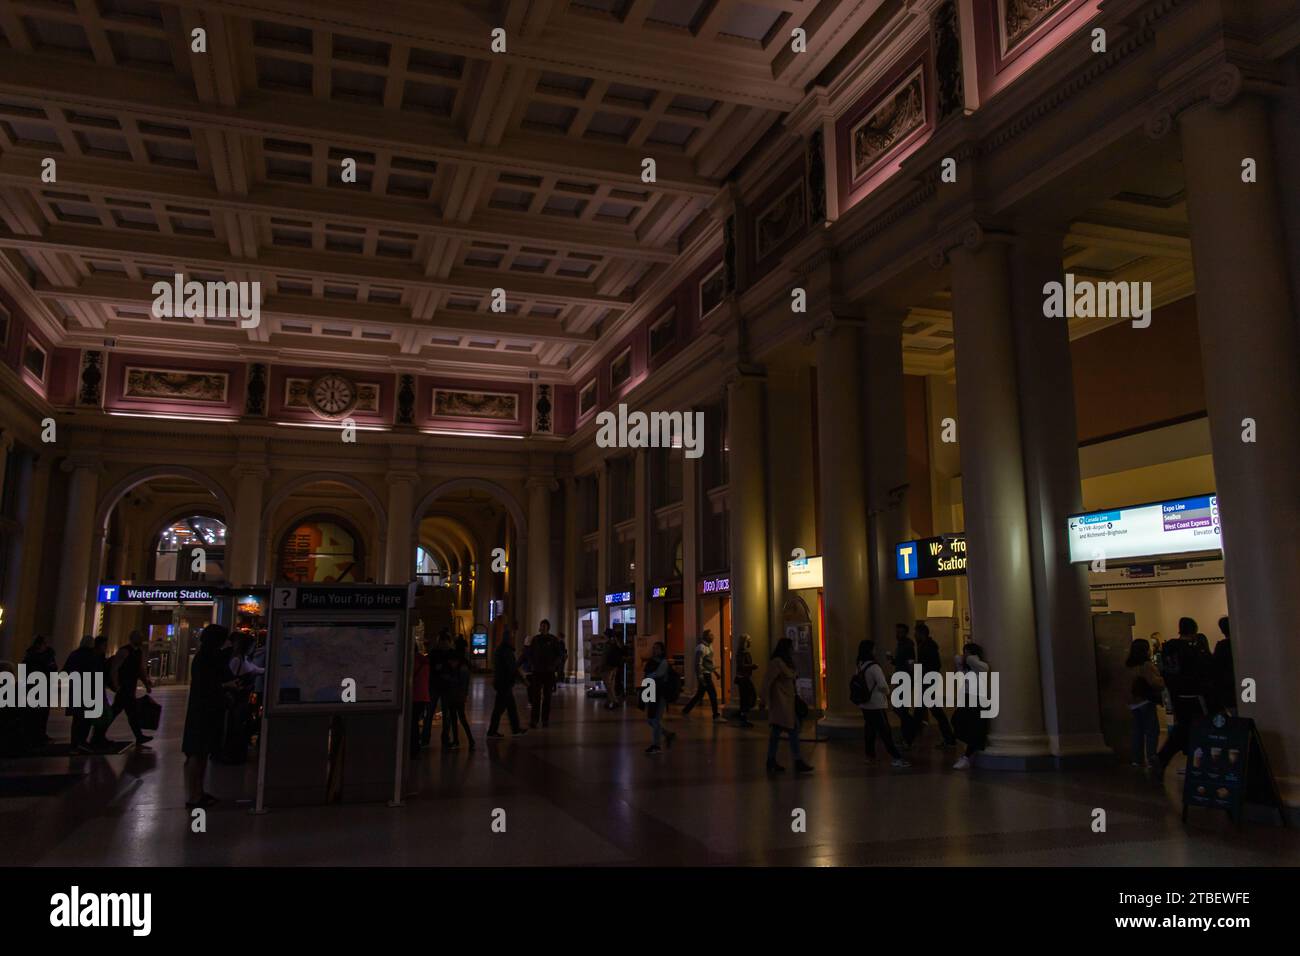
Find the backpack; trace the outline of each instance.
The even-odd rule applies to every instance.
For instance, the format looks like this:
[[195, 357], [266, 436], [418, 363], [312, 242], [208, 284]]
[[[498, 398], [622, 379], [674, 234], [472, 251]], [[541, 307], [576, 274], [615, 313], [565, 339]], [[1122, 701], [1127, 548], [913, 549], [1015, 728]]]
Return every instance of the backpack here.
[[857, 706], [865, 704], [870, 700], [871, 694], [865, 675], [867, 668], [860, 668], [849, 680], [849, 695], [851, 703]]

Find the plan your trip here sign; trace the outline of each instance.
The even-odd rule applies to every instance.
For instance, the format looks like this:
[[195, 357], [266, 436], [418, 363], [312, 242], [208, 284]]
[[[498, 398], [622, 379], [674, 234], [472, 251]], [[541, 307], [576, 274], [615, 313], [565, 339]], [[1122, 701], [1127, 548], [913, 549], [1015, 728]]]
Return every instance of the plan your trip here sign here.
[[1070, 560], [1075, 563], [1090, 562], [1100, 558], [1108, 560], [1190, 553], [1222, 551], [1220, 515], [1216, 495], [1206, 494], [1197, 496], [1071, 516], [1068, 520]]
[[967, 545], [964, 533], [902, 542], [896, 545], [896, 580], [909, 580], [962, 575], [967, 573]]

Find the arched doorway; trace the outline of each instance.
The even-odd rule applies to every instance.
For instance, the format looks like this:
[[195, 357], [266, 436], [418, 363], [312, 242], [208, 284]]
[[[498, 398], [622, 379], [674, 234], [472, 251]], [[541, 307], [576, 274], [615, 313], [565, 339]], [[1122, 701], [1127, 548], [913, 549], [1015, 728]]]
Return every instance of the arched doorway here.
[[[524, 542], [523, 515], [517, 501], [504, 489], [481, 479], [457, 479], [434, 488], [417, 506], [412, 546], [416, 564], [416, 579], [421, 587], [419, 632], [431, 632], [447, 627], [468, 641], [476, 627], [485, 628], [494, 647], [504, 628], [517, 616], [516, 595], [520, 593], [518, 576], [513, 569]], [[487, 653], [476, 656], [481, 665], [487, 664]]]
[[371, 583], [383, 580], [383, 559], [385, 544], [386, 512], [374, 490], [354, 476], [337, 473], [314, 473], [301, 476], [280, 487], [266, 502], [262, 517], [263, 538], [259, 548], [259, 580], [264, 582], [287, 581], [302, 583]]
[[[95, 554], [98, 558], [97, 585], [218, 585], [226, 581], [228, 530], [234, 516], [226, 490], [206, 475], [188, 468], [157, 467], [132, 474], [115, 485], [105, 497], [97, 514]], [[125, 642], [132, 631], [139, 630], [146, 640], [146, 665], [153, 680], [163, 683], [184, 680], [202, 628], [217, 619], [218, 610], [215, 601], [163, 599], [100, 603], [99, 587], [90, 604], [88, 633], [104, 633], [111, 649]]]

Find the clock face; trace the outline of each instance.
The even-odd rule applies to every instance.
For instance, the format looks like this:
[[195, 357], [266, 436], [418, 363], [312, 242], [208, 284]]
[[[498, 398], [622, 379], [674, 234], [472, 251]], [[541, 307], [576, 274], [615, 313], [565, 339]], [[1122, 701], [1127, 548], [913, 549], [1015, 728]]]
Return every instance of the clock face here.
[[314, 381], [309, 388], [309, 399], [314, 410], [319, 414], [328, 418], [342, 417], [354, 407], [357, 399], [356, 388], [351, 381], [341, 375], [331, 373], [321, 376]]

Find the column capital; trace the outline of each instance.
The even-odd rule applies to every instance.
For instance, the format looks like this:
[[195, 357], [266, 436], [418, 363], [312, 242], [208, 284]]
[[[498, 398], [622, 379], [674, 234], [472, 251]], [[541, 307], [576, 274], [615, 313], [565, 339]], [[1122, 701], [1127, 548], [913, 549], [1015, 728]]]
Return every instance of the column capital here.
[[15, 434], [12, 429], [0, 429], [0, 453], [8, 452], [15, 445]]
[[394, 468], [389, 470], [385, 475], [386, 483], [390, 486], [406, 483], [413, 486], [421, 479], [417, 472], [411, 470]]
[[559, 490], [559, 481], [552, 476], [529, 476], [525, 482], [525, 486], [529, 491], [539, 488], [544, 488], [551, 493]]
[[253, 478], [263, 481], [269, 479], [271, 472], [264, 462], [256, 461], [238, 461], [231, 469], [231, 473], [236, 479]]
[[709, 203], [707, 207], [709, 214], [715, 221], [724, 222], [736, 212], [738, 206], [743, 204], [738, 187], [734, 182], [725, 182], [716, 195]]
[[61, 462], [60, 469], [66, 473], [82, 470], [89, 471], [97, 475], [102, 475], [105, 469], [100, 452], [88, 450], [73, 450]]
[[1180, 79], [1161, 94], [1149, 108], [1144, 123], [1144, 131], [1149, 138], [1159, 140], [1172, 131], [1180, 115], [1198, 104], [1206, 103], [1219, 108], [1227, 108], [1244, 93], [1271, 96], [1280, 95], [1286, 87], [1274, 64], [1253, 58], [1225, 53]]
[[930, 266], [939, 269], [949, 262], [951, 253], [958, 251], [977, 252], [984, 248], [986, 244], [994, 242], [1008, 243], [1014, 240], [1014, 234], [1003, 226], [980, 218], [971, 218], [950, 228], [936, 240], [928, 259]]

